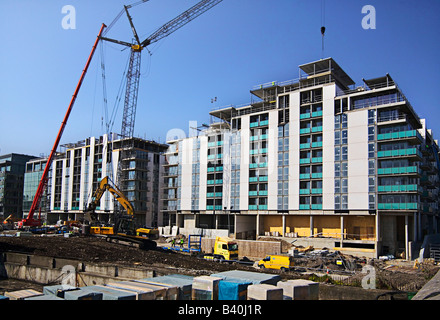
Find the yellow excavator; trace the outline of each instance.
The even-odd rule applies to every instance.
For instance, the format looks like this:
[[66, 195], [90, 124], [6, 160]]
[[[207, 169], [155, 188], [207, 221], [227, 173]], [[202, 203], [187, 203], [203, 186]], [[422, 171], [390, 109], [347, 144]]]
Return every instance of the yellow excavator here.
[[[157, 244], [154, 240], [158, 239], [159, 233], [157, 228], [136, 228], [134, 221], [134, 208], [128, 199], [115, 184], [111, 181], [109, 177], [104, 177], [100, 182], [99, 186], [93, 194], [91, 203], [88, 206], [85, 215], [85, 220], [87, 220], [91, 223], [90, 230], [90, 234], [95, 235], [101, 235], [106, 237], [107, 241], [119, 243], [132, 246], [137, 246], [142, 249], [152, 249], [156, 248]], [[125, 214], [115, 214], [114, 223], [112, 226], [102, 226], [98, 220], [96, 209], [99, 205], [102, 197], [106, 191], [109, 191], [125, 210]]]

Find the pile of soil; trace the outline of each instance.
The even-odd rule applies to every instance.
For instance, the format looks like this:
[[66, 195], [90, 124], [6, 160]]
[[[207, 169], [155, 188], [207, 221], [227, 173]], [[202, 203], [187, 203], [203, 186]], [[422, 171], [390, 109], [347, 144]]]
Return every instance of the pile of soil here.
[[111, 263], [117, 265], [155, 267], [163, 267], [203, 271], [208, 270], [212, 272], [218, 272], [241, 268], [250, 270], [251, 267], [236, 265], [223, 264], [196, 258], [192, 256], [170, 251], [164, 251], [160, 249], [146, 251], [135, 247], [131, 247], [107, 242], [104, 238], [89, 236], [80, 236], [67, 238], [55, 236], [49, 237], [32, 236], [28, 237], [0, 237], [0, 252], [5, 252], [9, 251], [14, 252], [69, 259], [77, 260], [85, 262], [106, 263]]

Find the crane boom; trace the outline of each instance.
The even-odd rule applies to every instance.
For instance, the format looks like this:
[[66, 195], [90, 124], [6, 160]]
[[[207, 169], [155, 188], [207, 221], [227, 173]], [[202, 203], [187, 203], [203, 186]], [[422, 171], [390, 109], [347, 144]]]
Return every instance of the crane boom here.
[[40, 203], [43, 193], [47, 185], [48, 178], [48, 174], [61, 138], [76, 99], [94, 54], [101, 36], [106, 26], [105, 24], [102, 24], [101, 28], [88, 59], [85, 67], [82, 72], [81, 76], [74, 93], [62, 123], [48, 159], [40, 181], [27, 218], [21, 221], [20, 226], [39, 226], [42, 222], [38, 219], [33, 218], [35, 211], [38, 207]]
[[156, 42], [168, 36], [199, 16], [221, 2], [223, 0], [203, 0], [198, 3], [172, 20], [165, 24], [157, 30], [145, 40], [142, 42], [142, 46], [145, 47], [152, 43]]

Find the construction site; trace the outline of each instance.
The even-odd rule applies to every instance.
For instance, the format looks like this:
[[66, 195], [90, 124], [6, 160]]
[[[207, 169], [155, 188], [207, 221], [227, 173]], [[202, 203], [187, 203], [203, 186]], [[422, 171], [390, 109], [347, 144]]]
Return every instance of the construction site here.
[[[131, 244], [129, 246], [110, 242], [104, 237], [88, 236], [70, 233], [33, 235], [23, 232], [17, 236], [4, 232], [0, 238], [1, 266], [0, 294], [13, 299], [53, 299], [50, 294], [43, 294], [43, 289], [49, 287], [67, 290], [77, 290], [79, 295], [70, 300], [91, 299], [93, 288], [98, 292], [104, 288], [138, 281], [145, 279], [157, 286], [168, 276], [183, 275], [193, 287], [197, 281], [225, 273], [230, 276], [221, 281], [240, 282], [240, 288], [235, 288], [241, 296], [219, 298], [219, 283], [214, 287], [207, 285], [205, 293], [198, 296], [190, 287], [187, 300], [248, 300], [248, 286], [252, 284], [270, 284], [272, 289], [278, 289], [284, 284], [297, 279], [299, 288], [286, 290], [292, 290], [298, 294], [289, 298], [295, 300], [407, 300], [412, 298], [438, 273], [439, 267], [431, 258], [419, 264], [402, 260], [370, 259], [349, 256], [327, 250], [315, 250], [311, 248], [296, 248], [288, 243], [264, 239], [251, 243], [255, 250], [249, 250], [244, 242], [232, 242], [238, 244], [238, 256], [235, 260], [209, 259], [203, 252], [211, 252], [215, 239], [206, 239], [198, 244], [189, 244], [188, 239], [184, 239], [182, 247], [178, 240], [175, 247], [163, 238], [157, 240], [158, 247], [153, 250], [144, 250]], [[261, 266], [265, 257], [289, 257], [290, 251], [293, 263], [286, 268]], [[165, 298], [158, 293], [147, 298], [136, 297], [132, 292], [131, 299], [148, 300], [163, 299], [179, 300], [179, 298]], [[309, 286], [313, 284], [318, 287], [313, 295], [301, 291], [301, 286]], [[283, 294], [274, 296], [266, 295], [262, 300], [283, 300]], [[260, 257], [250, 257], [241, 255], [246, 252], [259, 252]], [[152, 286], [148, 289], [144, 288], [143, 292], [159, 291]], [[254, 277], [271, 280], [267, 282], [255, 280]], [[135, 282], [132, 287], [124, 289], [136, 291]], [[369, 276], [374, 279], [365, 286]], [[66, 269], [72, 271], [71, 275], [66, 274]], [[113, 295], [104, 299], [116, 299]], [[256, 281], [248, 281], [248, 276]]]
[[[2, 217], [0, 229], [0, 300], [342, 300], [438, 300], [440, 275], [439, 201], [440, 177], [439, 145], [389, 75], [364, 81], [364, 87], [353, 89], [355, 84], [331, 57], [300, 66], [300, 80], [260, 85], [251, 90], [254, 100], [250, 105], [217, 109], [209, 114], [215, 121], [187, 139], [171, 137], [166, 144], [135, 138], [134, 133], [142, 54], [147, 47], [165, 38], [223, 1], [219, 0], [202, 0], [143, 39], [138, 34], [130, 10], [149, 1], [143, 0], [124, 7], [110, 25], [102, 24], [60, 127], [49, 156], [44, 158], [29, 157], [25, 162], [23, 218], [14, 213]], [[103, 42], [119, 46], [130, 51], [125, 78], [125, 92], [117, 99], [124, 100], [121, 133], [116, 135], [110, 128], [99, 138], [92, 137], [73, 143], [60, 145], [63, 133], [98, 45]], [[108, 33], [123, 15], [127, 18], [133, 37], [132, 41], [111, 38]], [[105, 67], [102, 63], [102, 75], [105, 82]], [[355, 137], [355, 145], [347, 137]]]

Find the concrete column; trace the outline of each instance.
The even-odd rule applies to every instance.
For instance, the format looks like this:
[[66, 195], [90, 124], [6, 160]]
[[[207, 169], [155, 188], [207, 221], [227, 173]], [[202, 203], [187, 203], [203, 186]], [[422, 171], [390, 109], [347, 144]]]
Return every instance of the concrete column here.
[[405, 259], [408, 260], [409, 260], [410, 253], [409, 242], [409, 226], [408, 219], [409, 221], [408, 215], [405, 215]]
[[380, 218], [379, 213], [376, 213], [375, 220], [375, 227], [376, 231], [375, 229], [376, 235], [376, 242], [380, 241]]
[[286, 233], [286, 218], [284, 214], [282, 216], [282, 236], [284, 237]]
[[314, 225], [313, 219], [313, 215], [310, 215], [310, 237], [313, 237]]
[[260, 215], [261, 214], [257, 213], [256, 218], [256, 236], [257, 238], [260, 234]]
[[344, 231], [344, 217], [342, 214], [340, 217], [340, 226], [341, 230], [340, 239], [340, 245], [341, 249], [343, 247]]
[[413, 216], [413, 227], [414, 241], [418, 241], [418, 239], [419, 241], [418, 236], [419, 238], [417, 225], [418, 219], [418, 214], [416, 211]]

